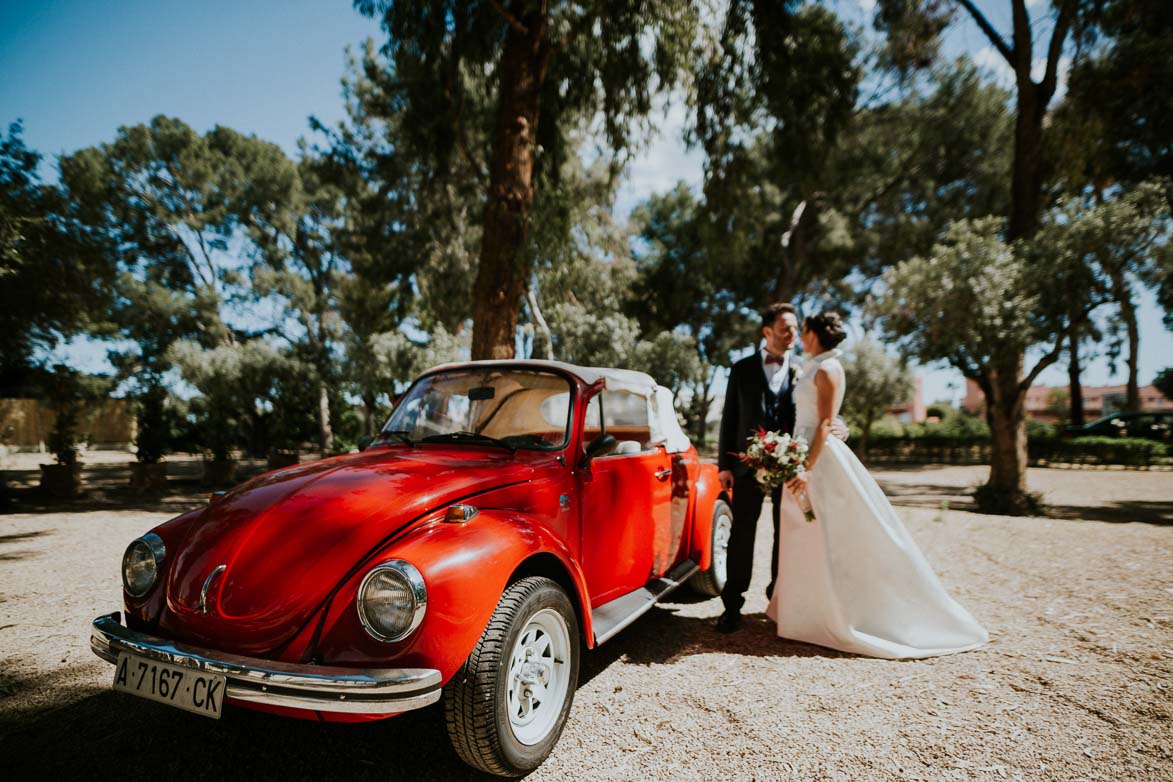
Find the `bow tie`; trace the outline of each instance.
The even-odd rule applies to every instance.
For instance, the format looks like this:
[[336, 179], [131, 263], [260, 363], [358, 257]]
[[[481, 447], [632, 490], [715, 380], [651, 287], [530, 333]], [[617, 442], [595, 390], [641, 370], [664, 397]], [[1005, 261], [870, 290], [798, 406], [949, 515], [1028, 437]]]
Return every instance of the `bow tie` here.
[[775, 356], [767, 352], [764, 361], [764, 365], [768, 366], [772, 364], [776, 364], [780, 366], [784, 364], [784, 356]]

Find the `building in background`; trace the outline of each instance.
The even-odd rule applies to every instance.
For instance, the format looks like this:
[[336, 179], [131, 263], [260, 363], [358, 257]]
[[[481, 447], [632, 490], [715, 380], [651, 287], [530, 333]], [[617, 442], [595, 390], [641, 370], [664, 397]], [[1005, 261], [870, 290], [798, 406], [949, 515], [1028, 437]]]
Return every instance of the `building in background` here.
[[894, 416], [902, 423], [923, 423], [927, 416], [922, 390], [923, 382], [920, 375], [915, 375], [913, 393], [912, 397], [908, 402], [892, 406], [885, 409], [886, 414]]
[[[1033, 386], [1028, 390], [1025, 404], [1026, 414], [1032, 419], [1052, 423], [1067, 423], [1070, 397], [1068, 386]], [[1085, 420], [1090, 421], [1122, 411], [1126, 397], [1126, 385], [1111, 386], [1086, 386], [1082, 387], [1085, 416]], [[1166, 398], [1152, 384], [1139, 388], [1141, 412], [1173, 412], [1173, 401]], [[985, 400], [980, 388], [971, 380], [967, 380], [964, 408], [975, 415], [983, 413]]]

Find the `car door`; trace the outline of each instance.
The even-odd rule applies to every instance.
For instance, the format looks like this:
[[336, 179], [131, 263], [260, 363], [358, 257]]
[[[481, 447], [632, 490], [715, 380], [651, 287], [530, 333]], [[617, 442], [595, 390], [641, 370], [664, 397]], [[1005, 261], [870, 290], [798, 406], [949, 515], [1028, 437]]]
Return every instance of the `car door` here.
[[591, 400], [584, 429], [584, 444], [605, 433], [617, 438], [620, 444], [612, 454], [593, 458], [587, 470], [580, 471], [581, 559], [592, 606], [596, 606], [644, 586], [650, 580], [663, 574], [673, 563], [671, 524], [672, 465], [664, 448], [649, 444], [650, 430], [647, 424], [646, 401], [642, 401], [644, 412], [641, 419], [637, 395], [606, 391]]

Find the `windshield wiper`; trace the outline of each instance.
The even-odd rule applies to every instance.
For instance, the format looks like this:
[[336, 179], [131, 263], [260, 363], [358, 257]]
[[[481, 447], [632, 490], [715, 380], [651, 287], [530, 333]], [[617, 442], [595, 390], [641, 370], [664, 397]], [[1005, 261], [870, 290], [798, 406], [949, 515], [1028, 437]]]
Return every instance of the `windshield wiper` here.
[[394, 436], [410, 447], [414, 446], [413, 441], [408, 436], [408, 430], [384, 430], [381, 434]]
[[498, 438], [474, 432], [464, 431], [457, 431], [448, 433], [432, 435], [422, 438], [420, 442], [475, 442], [495, 445], [507, 449], [512, 453], [516, 451], [516, 447], [508, 442]]

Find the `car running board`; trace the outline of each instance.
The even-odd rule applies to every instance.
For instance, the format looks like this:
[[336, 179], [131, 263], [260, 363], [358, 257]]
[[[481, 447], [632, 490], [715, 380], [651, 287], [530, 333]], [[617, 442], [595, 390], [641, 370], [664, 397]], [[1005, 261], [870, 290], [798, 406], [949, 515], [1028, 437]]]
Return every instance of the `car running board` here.
[[667, 574], [650, 582], [645, 586], [602, 605], [592, 611], [592, 623], [596, 645], [603, 643], [628, 626], [683, 583], [699, 569], [698, 565], [690, 559], [686, 559], [675, 567]]

